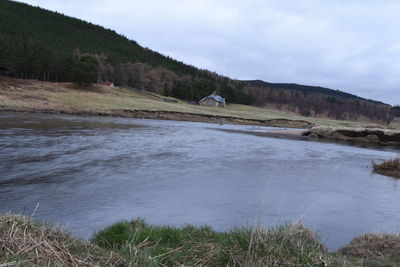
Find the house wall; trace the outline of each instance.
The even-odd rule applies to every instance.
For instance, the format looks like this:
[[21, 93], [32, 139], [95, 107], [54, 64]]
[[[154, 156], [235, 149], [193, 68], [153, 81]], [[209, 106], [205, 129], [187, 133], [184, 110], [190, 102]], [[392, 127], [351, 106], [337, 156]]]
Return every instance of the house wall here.
[[218, 102], [210, 98], [206, 99], [204, 101], [200, 102], [200, 105], [209, 106], [218, 106]]

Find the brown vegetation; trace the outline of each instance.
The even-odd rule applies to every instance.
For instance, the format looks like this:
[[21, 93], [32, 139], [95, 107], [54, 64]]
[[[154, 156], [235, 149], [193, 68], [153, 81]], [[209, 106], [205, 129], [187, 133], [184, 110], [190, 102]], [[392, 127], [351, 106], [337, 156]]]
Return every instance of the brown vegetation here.
[[117, 84], [124, 85], [128, 85], [132, 87], [139, 88], [143, 90], [154, 92], [158, 94], [168, 94], [173, 88], [175, 83], [180, 80], [180, 77], [174, 73], [164, 68], [160, 67], [155, 68], [147, 64], [143, 63], [126, 63], [124, 64], [118, 64], [115, 69], [115, 80]]
[[365, 265], [362, 263], [369, 263], [368, 266], [397, 266], [400, 262], [400, 234], [374, 233], [367, 234], [361, 235], [355, 238], [347, 245], [341, 248], [338, 252], [344, 255], [351, 257], [355, 257], [364, 259], [360, 263], [360, 265]]
[[60, 228], [39, 224], [26, 217], [11, 215], [0, 215], [0, 266], [11, 266], [20, 266], [21, 263], [25, 266], [97, 266], [102, 265], [117, 266], [124, 263], [124, 259], [114, 252], [108, 251], [85, 241], [73, 238]]
[[333, 119], [344, 120], [359, 120], [367, 117], [369, 120], [384, 123], [390, 123], [394, 117], [391, 111], [390, 106], [369, 101], [362, 99], [345, 99], [323, 95], [324, 94], [308, 94], [293, 90], [286, 90], [263, 87], [247, 86], [245, 89], [246, 92], [254, 96], [255, 104], [259, 105], [263, 105], [267, 104], [274, 105], [278, 108], [287, 109], [305, 116], [326, 117]]
[[373, 162], [373, 166], [374, 172], [384, 175], [393, 177], [400, 178], [400, 157], [392, 159], [390, 159], [381, 163], [378, 164], [378, 163]]

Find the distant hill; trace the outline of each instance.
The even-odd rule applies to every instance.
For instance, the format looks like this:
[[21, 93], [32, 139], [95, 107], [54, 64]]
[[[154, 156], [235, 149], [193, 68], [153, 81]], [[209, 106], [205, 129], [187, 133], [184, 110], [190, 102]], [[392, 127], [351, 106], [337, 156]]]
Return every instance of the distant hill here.
[[375, 120], [386, 121], [390, 119], [388, 106], [380, 102], [368, 100], [340, 91], [326, 88], [293, 84], [280, 84], [261, 81], [238, 81], [181, 62], [144, 47], [112, 30], [55, 12], [8, 0], [0, 0], [0, 75], [16, 78], [33, 79], [55, 82], [71, 81], [83, 85], [98, 82], [113, 82], [117, 85], [141, 89], [190, 101], [197, 101], [215, 90], [225, 98], [228, 103], [250, 104], [255, 105], [274, 104], [278, 109], [282, 104], [294, 112], [298, 112], [306, 116], [327, 116], [337, 119], [355, 119], [366, 117]]
[[252, 86], [266, 88], [271, 88], [287, 90], [295, 91], [310, 94], [321, 95], [343, 99], [358, 100], [366, 100], [378, 104], [384, 104], [384, 103], [377, 101], [363, 98], [353, 94], [348, 93], [338, 90], [331, 89], [318, 86], [313, 86], [303, 85], [292, 83], [273, 83], [267, 82], [260, 80], [248, 80], [246, 81], [242, 81], [246, 84]]

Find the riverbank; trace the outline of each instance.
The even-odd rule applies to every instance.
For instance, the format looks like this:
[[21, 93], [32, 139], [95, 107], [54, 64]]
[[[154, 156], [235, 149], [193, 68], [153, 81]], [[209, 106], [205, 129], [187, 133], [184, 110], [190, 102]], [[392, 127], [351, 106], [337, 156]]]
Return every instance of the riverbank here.
[[324, 118], [305, 117], [289, 112], [268, 108], [231, 104], [224, 108], [193, 105], [170, 97], [161, 96], [143, 91], [117, 87], [95, 86], [87, 88], [82, 88], [70, 83], [53, 83], [30, 80], [22, 80], [0, 77], [0, 111], [7, 112], [26, 112], [100, 116], [112, 116], [138, 118], [160, 119], [219, 123], [259, 125], [293, 128], [307, 128], [317, 125], [356, 127], [364, 125], [366, 122], [341, 121]]
[[361, 128], [359, 127], [355, 128], [345, 127], [333, 127], [320, 126], [316, 127], [313, 127], [303, 132], [301, 135], [316, 139], [326, 139], [335, 141], [345, 141], [363, 143], [367, 143], [383, 145], [400, 145], [400, 130], [380, 128], [371, 128], [365, 127]]
[[355, 238], [347, 245], [335, 252], [329, 252], [314, 233], [299, 223], [291, 224], [269, 229], [263, 227], [234, 229], [229, 232], [217, 232], [209, 227], [197, 227], [188, 225], [181, 228], [177, 228], [166, 226], [151, 226], [141, 220], [123, 221], [112, 225], [97, 233], [90, 242], [74, 238], [67, 233], [62, 228], [38, 223], [27, 217], [15, 215], [0, 215], [0, 266], [18, 266], [22, 265], [57, 266], [245, 266], [345, 266], [395, 266], [400, 260], [398, 249], [400, 242], [400, 234], [373, 234], [363, 235]]

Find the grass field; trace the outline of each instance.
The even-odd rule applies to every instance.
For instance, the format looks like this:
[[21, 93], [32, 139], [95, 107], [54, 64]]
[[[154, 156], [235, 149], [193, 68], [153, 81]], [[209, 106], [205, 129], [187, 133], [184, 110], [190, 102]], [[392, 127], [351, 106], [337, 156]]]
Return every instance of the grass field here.
[[[123, 88], [113, 87], [95, 86], [88, 88], [80, 88], [75, 85], [68, 83], [50, 83], [28, 80], [19, 80], [0, 77], [0, 110], [16, 110], [20, 111], [41, 110], [80, 111], [107, 111], [127, 109], [132, 110], [169, 111], [198, 114], [236, 117], [237, 118], [263, 120], [275, 119], [279, 118], [293, 120], [304, 120], [317, 125], [330, 126], [336, 126], [359, 127], [368, 123], [366, 122], [340, 121], [326, 118], [304, 117], [293, 113], [267, 108], [233, 104], [229, 104], [224, 108], [193, 105], [178, 100], [178, 103], [165, 102], [159, 97], [152, 96], [141, 92]], [[400, 122], [398, 121], [390, 126], [400, 128]]]

